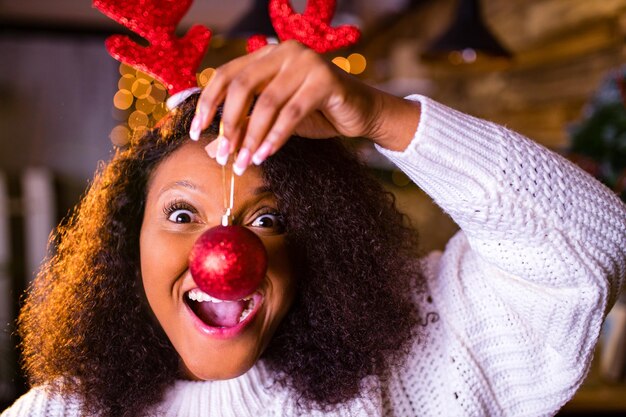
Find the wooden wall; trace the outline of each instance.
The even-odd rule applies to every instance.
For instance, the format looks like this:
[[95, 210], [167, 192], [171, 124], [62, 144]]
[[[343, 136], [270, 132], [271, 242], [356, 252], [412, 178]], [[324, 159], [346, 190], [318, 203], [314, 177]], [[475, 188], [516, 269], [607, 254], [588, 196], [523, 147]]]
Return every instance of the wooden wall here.
[[[505, 46], [515, 55], [509, 62], [481, 57], [473, 64], [452, 65], [449, 61], [424, 61], [420, 54], [435, 37], [447, 28], [456, 4], [456, 0], [434, 0], [400, 19], [381, 32], [369, 38], [364, 47], [366, 56], [371, 60], [382, 62], [388, 58], [389, 65], [371, 65], [367, 74], [374, 82], [397, 86], [393, 79], [405, 79], [401, 85], [417, 88], [437, 99], [463, 111], [504, 124], [552, 148], [566, 148], [568, 143], [567, 126], [580, 118], [583, 106], [597, 88], [606, 73], [626, 62], [626, 50], [624, 43], [626, 32], [626, 0], [482, 0], [483, 15], [488, 25]], [[401, 94], [408, 93], [400, 88], [393, 91]]]

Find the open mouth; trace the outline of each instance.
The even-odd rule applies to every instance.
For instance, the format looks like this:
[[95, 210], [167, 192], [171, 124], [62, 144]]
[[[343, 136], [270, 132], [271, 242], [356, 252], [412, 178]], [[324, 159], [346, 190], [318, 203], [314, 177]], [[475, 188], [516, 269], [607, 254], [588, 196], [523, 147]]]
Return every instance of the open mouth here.
[[196, 288], [189, 291], [184, 295], [184, 300], [194, 314], [206, 325], [210, 327], [227, 329], [248, 322], [257, 311], [263, 296], [256, 292], [249, 296], [236, 301], [229, 301], [217, 299]]

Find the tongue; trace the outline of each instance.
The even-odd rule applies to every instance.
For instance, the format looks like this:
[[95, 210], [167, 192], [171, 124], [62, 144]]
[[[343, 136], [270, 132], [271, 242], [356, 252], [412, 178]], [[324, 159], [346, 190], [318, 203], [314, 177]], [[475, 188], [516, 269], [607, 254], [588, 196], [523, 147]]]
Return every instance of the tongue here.
[[195, 311], [199, 318], [208, 325], [216, 327], [232, 327], [239, 323], [239, 319], [246, 306], [246, 302], [242, 301], [235, 301], [233, 302], [225, 301], [220, 303], [206, 302], [199, 302]]

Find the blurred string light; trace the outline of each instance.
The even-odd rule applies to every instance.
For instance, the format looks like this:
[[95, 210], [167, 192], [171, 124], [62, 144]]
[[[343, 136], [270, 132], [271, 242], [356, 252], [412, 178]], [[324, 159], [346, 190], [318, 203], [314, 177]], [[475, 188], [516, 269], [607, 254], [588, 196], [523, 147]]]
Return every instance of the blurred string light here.
[[113, 117], [120, 122], [110, 133], [110, 138], [113, 144], [120, 147], [127, 145], [131, 138], [142, 133], [148, 128], [153, 127], [167, 112], [165, 101], [167, 96], [165, 87], [149, 75], [124, 64], [119, 66], [120, 77], [118, 84], [118, 90], [113, 97]]
[[116, 125], [112, 130], [110, 134], [110, 138], [113, 144], [114, 145], [120, 147], [124, 146], [128, 143], [129, 139], [131, 133], [129, 128], [124, 125]]
[[[124, 64], [119, 67], [120, 77], [118, 84], [118, 90], [115, 94], [113, 100], [114, 107], [112, 113], [114, 119], [121, 122], [110, 131], [110, 139], [115, 146], [121, 147], [126, 146], [133, 137], [140, 135], [147, 129], [154, 127], [168, 112], [165, 102], [167, 98], [166, 88], [158, 81], [149, 75]], [[358, 75], [364, 71], [367, 65], [366, 59], [362, 54], [353, 53], [346, 57], [335, 57], [332, 62], [350, 74]], [[215, 74], [215, 69], [209, 67], [196, 74], [199, 87], [205, 87]]]
[[352, 74], [357, 75], [363, 73], [367, 65], [366, 58], [362, 54], [356, 53], [352, 53], [347, 57], [343, 57], [339, 56], [332, 59], [333, 63], [346, 72]]
[[399, 187], [403, 187], [408, 185], [411, 184], [411, 179], [405, 174], [401, 171], [397, 170], [393, 170], [391, 174], [391, 179], [393, 184]]
[[210, 67], [203, 70], [198, 74], [197, 75], [197, 80], [200, 87], [205, 87], [210, 81], [214, 75], [215, 73], [215, 69]]
[[332, 59], [332, 62], [337, 66], [343, 70], [348, 73], [350, 73], [350, 63], [347, 58], [339, 56]]
[[[110, 139], [115, 146], [122, 147], [127, 145], [132, 138], [143, 133], [146, 129], [154, 127], [168, 112], [165, 102], [167, 98], [167, 90], [161, 83], [149, 75], [124, 64], [119, 67], [120, 77], [118, 84], [118, 89], [113, 98], [113, 108], [112, 115], [119, 123], [110, 131]], [[198, 83], [202, 88], [209, 82], [214, 73], [214, 68], [207, 68], [197, 74]]]
[[510, 59], [512, 55], [491, 32], [483, 17], [480, 0], [458, 0], [456, 7], [456, 11], [450, 26], [426, 48], [421, 56], [427, 60], [441, 60], [447, 57], [448, 61], [454, 65], [470, 64], [475, 62], [480, 55], [500, 59]]
[[477, 58], [477, 53], [474, 49], [470, 48], [466, 48], [460, 51], [451, 51], [448, 55], [448, 60], [454, 65], [469, 64], [475, 62]]

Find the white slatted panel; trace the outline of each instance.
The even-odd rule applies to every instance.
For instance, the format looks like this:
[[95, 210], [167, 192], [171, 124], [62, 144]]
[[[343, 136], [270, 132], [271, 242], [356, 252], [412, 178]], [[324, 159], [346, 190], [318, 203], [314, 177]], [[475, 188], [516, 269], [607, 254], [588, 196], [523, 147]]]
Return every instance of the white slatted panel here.
[[11, 379], [13, 375], [14, 367], [10, 334], [12, 328], [13, 316], [12, 318], [11, 280], [9, 268], [11, 252], [10, 247], [10, 231], [9, 227], [10, 205], [7, 183], [5, 175], [0, 172], [0, 399], [4, 400], [12, 397], [14, 389]]
[[26, 170], [22, 177], [23, 208], [26, 250], [26, 275], [28, 282], [32, 280], [42, 261], [47, 256], [47, 245], [49, 236], [55, 225], [55, 201], [53, 181], [53, 177], [49, 170], [44, 168], [32, 167]]

